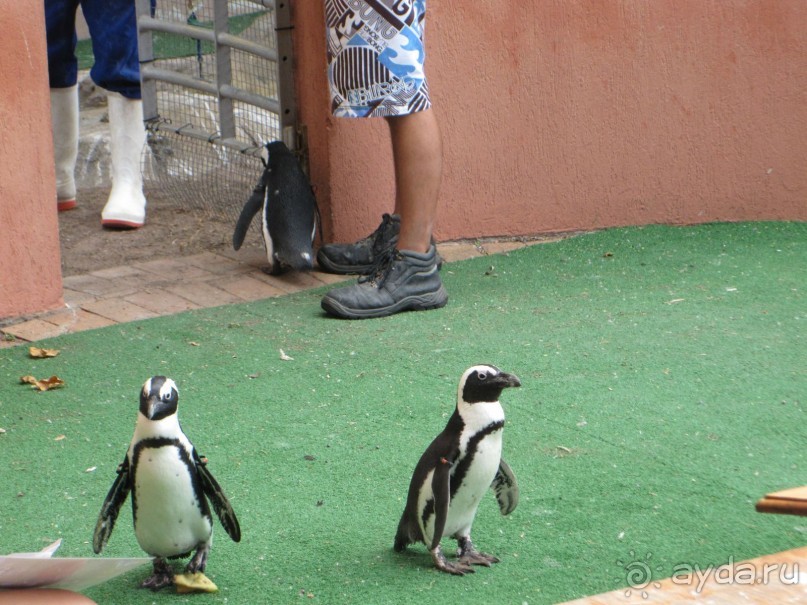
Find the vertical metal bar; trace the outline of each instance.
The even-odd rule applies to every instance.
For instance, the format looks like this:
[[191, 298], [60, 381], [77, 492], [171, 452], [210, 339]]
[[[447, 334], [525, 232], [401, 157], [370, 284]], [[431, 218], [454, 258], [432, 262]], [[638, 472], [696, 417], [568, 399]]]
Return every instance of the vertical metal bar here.
[[297, 109], [294, 77], [292, 32], [293, 28], [292, 12], [290, 4], [292, 0], [276, 0], [275, 5], [276, 11], [275, 15], [276, 21], [278, 56], [278, 74], [279, 98], [281, 109], [279, 118], [280, 122], [282, 139], [290, 149], [295, 150], [299, 147], [297, 128]]
[[[155, 80], [144, 80], [141, 74], [141, 91], [143, 103], [144, 120], [148, 120], [158, 117], [158, 113], [156, 89], [157, 84]], [[138, 45], [139, 61], [141, 65], [154, 62], [153, 43], [153, 37], [152, 32], [148, 29], [138, 27]], [[138, 23], [141, 17], [151, 17], [151, 0], [136, 0], [136, 14]]]
[[[231, 58], [231, 51], [230, 47], [219, 42], [219, 34], [228, 32], [228, 0], [214, 0], [214, 31], [216, 35], [216, 83], [219, 91], [224, 86], [232, 86]], [[233, 108], [234, 104], [232, 99], [220, 96], [218, 98], [221, 135], [224, 138], [234, 138], [236, 133], [234, 114]]]

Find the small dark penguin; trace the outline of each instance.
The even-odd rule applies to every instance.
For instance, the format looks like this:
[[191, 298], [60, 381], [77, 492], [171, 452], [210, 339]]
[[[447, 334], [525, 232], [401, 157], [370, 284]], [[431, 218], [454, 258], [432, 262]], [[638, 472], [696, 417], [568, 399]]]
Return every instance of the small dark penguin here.
[[126, 456], [118, 469], [118, 475], [107, 495], [99, 515], [93, 538], [93, 549], [96, 554], [100, 553], [109, 539], [122, 505], [131, 491], [135, 535], [140, 546], [148, 554], [154, 556], [153, 575], [143, 582], [141, 586], [157, 590], [174, 582], [174, 573], [166, 559], [184, 558], [196, 551], [186, 568], [186, 573], [195, 574], [204, 572], [212, 540], [212, 521], [208, 499], [227, 533], [236, 542], [240, 541], [240, 527], [234, 511], [222, 490], [207, 468], [205, 459], [200, 457], [180, 427], [177, 415], [178, 391], [174, 381], [163, 376], [155, 376], [146, 381], [140, 395], [140, 405], [134, 433]]
[[265, 271], [275, 276], [287, 269], [305, 271], [313, 268], [313, 243], [317, 230], [319, 215], [313, 190], [297, 159], [283, 142], [275, 141], [267, 145], [268, 157], [264, 171], [252, 194], [246, 203], [237, 221], [233, 237], [233, 248], [239, 250], [243, 242], [250, 224], [256, 214], [262, 210], [262, 232], [269, 265]]
[[[401, 553], [410, 543], [421, 542], [427, 545], [437, 569], [456, 575], [463, 575], [474, 571], [472, 565], [488, 566], [499, 561], [496, 557], [477, 551], [471, 540], [470, 532], [480, 500], [489, 488], [493, 488], [502, 514], [507, 515], [516, 508], [518, 501], [518, 487], [513, 473], [502, 458], [502, 432], [505, 420], [499, 397], [505, 388], [522, 386], [518, 378], [489, 365], [477, 365], [466, 370], [459, 383], [456, 409], [442, 432], [433, 440], [417, 464], [410, 484], [406, 506], [400, 521], [394, 543], [394, 550]], [[440, 541], [445, 536], [456, 538], [459, 549], [457, 563], [448, 561], [441, 551]]]

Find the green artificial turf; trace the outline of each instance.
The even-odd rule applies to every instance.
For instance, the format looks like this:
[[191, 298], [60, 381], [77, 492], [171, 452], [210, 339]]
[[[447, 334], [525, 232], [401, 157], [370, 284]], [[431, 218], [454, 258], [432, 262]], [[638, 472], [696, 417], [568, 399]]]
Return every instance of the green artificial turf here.
[[[189, 596], [138, 590], [145, 568], [87, 591], [99, 603], [553, 603], [627, 586], [626, 567], [635, 560], [649, 563], [654, 580], [670, 576], [676, 566], [721, 564], [801, 546], [807, 542], [807, 520], [754, 512], [754, 502], [768, 491], [807, 484], [807, 423], [804, 418], [807, 225], [800, 223], [746, 223], [615, 229], [443, 266], [442, 275], [451, 299], [443, 310], [355, 322], [328, 319], [319, 309], [320, 290], [252, 303], [197, 311], [61, 337], [40, 344], [61, 350], [59, 357], [33, 361], [24, 346], [0, 351], [0, 534], [3, 551], [35, 550], [61, 536], [61, 556], [92, 556], [90, 542], [98, 511], [132, 436], [140, 386], [150, 375], [167, 374], [179, 383], [181, 424], [224, 488], [240, 518], [243, 540], [235, 545], [218, 526], [207, 573], [221, 588], [217, 595]], [[501, 557], [501, 563], [463, 578], [436, 572], [423, 545], [401, 556], [390, 549], [412, 470], [427, 443], [442, 429], [455, 404], [457, 380], [467, 366], [490, 362], [521, 377], [523, 386], [503, 393], [505, 457], [521, 482], [521, 505], [508, 517], [501, 517], [492, 494], [481, 505], [472, 534], [479, 548]], [[139, 556], [127, 502], [104, 555]], [[63, 377], [65, 388], [40, 394], [17, 381], [22, 374]]]

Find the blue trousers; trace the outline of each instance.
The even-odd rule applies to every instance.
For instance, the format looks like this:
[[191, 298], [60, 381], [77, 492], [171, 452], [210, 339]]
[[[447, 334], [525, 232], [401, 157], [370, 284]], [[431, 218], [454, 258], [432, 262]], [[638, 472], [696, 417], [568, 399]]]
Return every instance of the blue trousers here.
[[75, 28], [76, 11], [80, 4], [89, 29], [95, 61], [90, 74], [92, 79], [98, 86], [131, 99], [141, 99], [135, 4], [133, 0], [45, 0], [49, 79], [51, 88], [65, 88], [77, 84], [78, 63], [75, 54], [77, 39]]

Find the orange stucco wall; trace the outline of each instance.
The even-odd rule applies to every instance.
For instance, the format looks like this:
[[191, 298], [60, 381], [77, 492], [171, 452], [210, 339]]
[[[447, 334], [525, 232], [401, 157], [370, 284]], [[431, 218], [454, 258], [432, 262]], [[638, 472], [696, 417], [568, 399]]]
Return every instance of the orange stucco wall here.
[[62, 305], [62, 286], [50, 120], [50, 111], [43, 6], [41, 2], [21, 2], [14, 0], [0, 0], [0, 76], [2, 83], [0, 90], [0, 236], [0, 320], [57, 308]]
[[[459, 0], [430, 0], [427, 22], [427, 71], [435, 109], [441, 121], [445, 151], [445, 171], [435, 236], [439, 240], [481, 236], [518, 235], [658, 222], [683, 224], [722, 220], [807, 219], [807, 2], [800, 0], [548, 0], [484, 3]], [[295, 8], [298, 96], [309, 139], [312, 176], [325, 217], [326, 239], [351, 240], [369, 232], [392, 205], [393, 183], [388, 136], [383, 120], [335, 120], [328, 113], [321, 2], [297, 2]]]
[[[445, 175], [435, 236], [439, 240], [485, 236], [522, 235], [653, 222], [692, 223], [718, 220], [807, 219], [807, 2], [800, 0], [549, 0], [483, 3], [457, 0], [430, 0], [427, 34], [427, 74], [444, 137]], [[0, 0], [0, 133], [0, 320], [60, 307], [62, 300], [42, 4]], [[307, 126], [312, 180], [323, 212], [326, 240], [349, 241], [369, 232], [392, 206], [393, 180], [388, 135], [383, 120], [336, 120], [329, 116], [322, 3], [312, 0], [294, 1], [297, 94], [302, 122]]]

